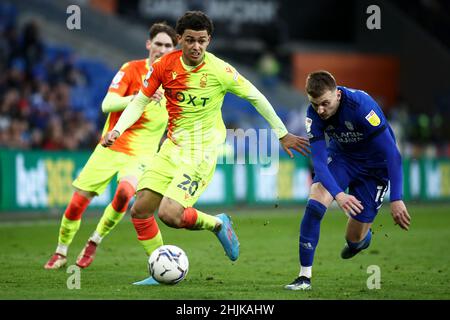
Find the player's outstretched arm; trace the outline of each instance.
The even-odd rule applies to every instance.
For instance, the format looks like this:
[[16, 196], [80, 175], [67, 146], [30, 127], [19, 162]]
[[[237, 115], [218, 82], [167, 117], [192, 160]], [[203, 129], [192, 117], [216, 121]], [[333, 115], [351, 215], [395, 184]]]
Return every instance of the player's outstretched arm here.
[[102, 146], [107, 147], [112, 146], [114, 142], [123, 132], [134, 124], [141, 116], [144, 111], [146, 106], [150, 101], [148, 97], [140, 91], [136, 97], [124, 110], [114, 128], [103, 137], [101, 142]]
[[390, 207], [392, 216], [396, 224], [398, 224], [401, 228], [405, 230], [409, 230], [410, 222], [411, 222], [411, 218], [403, 201], [401, 200], [397, 200], [392, 202]]
[[311, 141], [311, 152], [315, 175], [319, 181], [336, 201], [343, 211], [348, 215], [355, 215], [361, 213], [363, 206], [357, 198], [344, 192], [337, 183], [333, 176], [328, 169], [327, 160], [328, 155], [326, 149], [326, 143], [324, 137]]
[[[102, 110], [104, 113], [115, 112], [121, 111], [125, 109], [129, 103], [133, 100], [136, 95], [124, 96], [123, 97], [116, 93], [112, 92], [108, 92], [104, 99], [102, 103]], [[154, 94], [150, 99], [158, 104], [162, 98], [164, 94], [162, 90], [157, 90]]]
[[154, 102], [159, 103], [163, 97], [164, 96], [164, 92], [161, 90], [157, 90], [150, 99], [151, 100]]
[[398, 224], [403, 230], [408, 230], [411, 222], [411, 218], [402, 199], [403, 181], [402, 172], [403, 174], [402, 161], [401, 156], [394, 139], [389, 130], [385, 129], [381, 134], [374, 138], [373, 143], [376, 149], [385, 156], [387, 164], [387, 168], [390, 184], [390, 197], [391, 205], [390, 207], [392, 216], [396, 224]]
[[118, 121], [112, 130], [118, 131], [120, 135], [127, 129], [131, 126], [140, 118], [144, 111], [147, 104], [151, 101], [141, 90], [125, 109], [121, 115]]
[[304, 137], [300, 137], [289, 133], [284, 124], [278, 116], [270, 103], [264, 95], [259, 90], [246, 80], [249, 88], [248, 95], [243, 97], [250, 101], [255, 108], [266, 120], [279, 138], [283, 148], [292, 159], [294, 156], [290, 149], [296, 150], [304, 156], [306, 156], [310, 153], [309, 146], [309, 140]]
[[336, 195], [335, 199], [338, 204], [343, 211], [347, 214], [349, 214], [353, 216], [355, 216], [360, 213], [364, 208], [361, 203], [357, 198], [352, 195], [346, 194], [345, 192], [341, 192]]
[[309, 141], [307, 138], [301, 137], [288, 133], [285, 136], [280, 139], [280, 142], [284, 150], [288, 153], [291, 158], [294, 158], [294, 156], [290, 149], [293, 149], [297, 151], [303, 155], [303, 156], [307, 156], [310, 152], [309, 148], [308, 147], [310, 146]]
[[[264, 95], [248, 80], [237, 72], [234, 68], [229, 65], [223, 65], [224, 69], [218, 69], [219, 74], [226, 90], [250, 102], [261, 116], [267, 121], [276, 135], [280, 140], [288, 134], [288, 132], [284, 124], [278, 116], [270, 103]], [[286, 142], [290, 144], [292, 143], [291, 137], [289, 136]]]
[[112, 146], [117, 139], [120, 135], [121, 134], [117, 131], [113, 130], [106, 133], [105, 136], [102, 137], [101, 142], [100, 142], [103, 147], [108, 147]]
[[127, 96], [120, 96], [119, 94], [112, 92], [108, 92], [102, 102], [102, 109], [103, 113], [115, 112], [124, 110], [126, 107], [132, 100], [134, 96], [133, 95]]

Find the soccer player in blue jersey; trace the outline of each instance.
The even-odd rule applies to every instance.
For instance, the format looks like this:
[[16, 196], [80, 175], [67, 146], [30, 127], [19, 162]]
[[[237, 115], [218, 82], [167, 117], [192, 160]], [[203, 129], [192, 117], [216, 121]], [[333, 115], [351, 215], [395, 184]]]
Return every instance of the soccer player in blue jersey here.
[[[341, 253], [342, 259], [348, 259], [370, 246], [371, 236], [370, 227], [383, 201], [384, 196], [390, 181], [390, 207], [394, 222], [407, 231], [411, 220], [402, 198], [402, 163], [393, 132], [379, 106], [368, 94], [363, 91], [337, 86], [334, 78], [328, 71], [317, 71], [308, 75], [306, 86], [306, 91], [311, 104], [307, 109], [306, 128], [311, 147], [312, 160], [315, 173], [304, 215], [301, 223], [299, 245], [300, 271], [299, 276], [284, 288], [292, 290], [311, 290], [312, 264], [319, 237], [321, 220], [334, 199], [343, 211], [349, 216], [345, 238], [346, 244]], [[326, 143], [325, 134], [329, 137], [328, 148]], [[349, 193], [344, 193], [348, 187]]]

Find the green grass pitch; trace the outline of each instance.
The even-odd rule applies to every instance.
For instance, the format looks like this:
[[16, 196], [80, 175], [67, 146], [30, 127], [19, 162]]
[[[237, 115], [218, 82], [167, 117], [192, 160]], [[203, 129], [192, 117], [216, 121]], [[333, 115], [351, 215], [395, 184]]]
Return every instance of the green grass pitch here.
[[[407, 233], [394, 224], [385, 204], [373, 226], [374, 234], [371, 247], [351, 260], [342, 260], [339, 255], [344, 243], [345, 215], [337, 209], [330, 210], [326, 215], [322, 224], [320, 241], [316, 254], [313, 275], [313, 290], [309, 292], [283, 290], [283, 285], [291, 282], [298, 272], [298, 230], [303, 208], [288, 208], [230, 211], [241, 245], [241, 257], [234, 263], [228, 260], [215, 236], [207, 231], [192, 231], [171, 229], [159, 222], [166, 244], [174, 244], [184, 249], [189, 257], [190, 269], [186, 279], [176, 286], [134, 286], [130, 283], [147, 277], [147, 259], [138, 241], [128, 215], [122, 222], [103, 242], [98, 250], [96, 259], [90, 267], [81, 271], [81, 288], [69, 290], [66, 285], [69, 275], [65, 270], [44, 270], [43, 266], [55, 248], [60, 220], [20, 222], [0, 222], [0, 299], [172, 299], [264, 300], [319, 299], [450, 299], [450, 206], [446, 204], [429, 205], [409, 205], [409, 211], [412, 217], [411, 229]], [[68, 265], [74, 264], [76, 258], [100, 217], [88, 215], [83, 221], [80, 229], [69, 251]], [[369, 290], [367, 286], [367, 268], [372, 265], [379, 265], [381, 273], [381, 288]]]

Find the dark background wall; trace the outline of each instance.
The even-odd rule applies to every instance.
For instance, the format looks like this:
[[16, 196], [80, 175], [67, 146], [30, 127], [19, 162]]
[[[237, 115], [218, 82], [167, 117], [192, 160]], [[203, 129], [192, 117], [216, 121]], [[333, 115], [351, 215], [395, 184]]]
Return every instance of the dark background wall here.
[[[372, 31], [365, 28], [353, 28], [357, 31], [356, 38], [356, 47], [361, 50], [373, 52], [387, 52], [397, 56], [400, 62], [399, 89], [400, 99], [407, 99], [412, 109], [416, 111], [425, 110], [436, 112], [443, 112], [448, 114], [450, 107], [450, 54], [449, 49], [443, 40], [422, 26], [420, 22], [414, 19], [393, 2], [361, 0], [357, 2], [356, 24], [360, 23], [365, 15], [363, 10], [370, 4], [378, 3], [381, 9], [382, 17], [382, 29]], [[450, 39], [450, 34], [447, 34], [447, 40]]]

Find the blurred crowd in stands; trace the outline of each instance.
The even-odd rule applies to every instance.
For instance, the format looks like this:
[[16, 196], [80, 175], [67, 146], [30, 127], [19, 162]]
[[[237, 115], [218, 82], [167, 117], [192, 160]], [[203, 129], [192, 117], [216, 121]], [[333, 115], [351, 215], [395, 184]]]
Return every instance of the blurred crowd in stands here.
[[[73, 103], [74, 88], [87, 86], [87, 77], [82, 71], [76, 68], [73, 62], [73, 56], [56, 51], [46, 44], [41, 34], [39, 24], [35, 21], [30, 21], [19, 28], [17, 24], [17, 13], [14, 6], [2, 5], [0, 11], [0, 148], [21, 149], [66, 150], [93, 149], [99, 138], [97, 123], [91, 119], [87, 119], [86, 114], [81, 108], [76, 108]], [[90, 106], [98, 111], [99, 106]]]
[[[101, 111], [100, 105], [115, 71], [98, 62], [76, 58], [72, 48], [65, 48], [49, 45], [42, 35], [39, 24], [35, 21], [29, 21], [19, 28], [15, 6], [0, 4], [0, 149], [77, 150], [92, 150], [99, 140], [105, 118]], [[397, 135], [397, 139], [404, 155], [419, 156], [424, 154], [442, 156], [450, 156], [450, 127], [445, 125], [446, 110], [419, 114], [410, 114], [406, 101], [400, 101], [399, 105], [388, 112], [388, 117]], [[251, 107], [237, 108], [238, 112], [224, 113], [224, 119], [228, 127], [241, 128], [259, 127], [264, 126], [264, 122]], [[273, 56], [266, 54], [261, 56], [258, 69], [263, 87], [260, 89], [270, 97], [270, 90], [264, 90], [279, 85], [280, 81], [277, 75], [280, 67]], [[277, 107], [277, 111], [291, 132], [300, 135], [305, 135], [304, 121], [306, 104], [295, 109], [283, 110]], [[225, 104], [236, 106], [245, 102], [241, 99], [226, 95]], [[445, 100], [442, 105], [450, 105]]]

